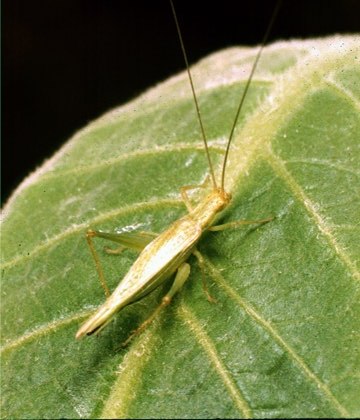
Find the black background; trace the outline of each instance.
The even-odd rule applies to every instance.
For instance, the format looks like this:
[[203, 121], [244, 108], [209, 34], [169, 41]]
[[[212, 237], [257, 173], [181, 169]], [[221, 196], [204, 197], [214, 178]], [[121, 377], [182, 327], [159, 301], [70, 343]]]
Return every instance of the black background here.
[[[3, 112], [2, 119], [2, 204], [21, 180], [55, 150], [77, 130], [106, 111], [138, 95], [145, 89], [184, 69], [184, 65], [168, 0], [129, 1], [108, 0], [2, 0], [2, 95]], [[258, 44], [266, 28], [274, 6], [274, 0], [200, 1], [174, 0], [190, 61], [195, 62], [209, 53], [228, 46]], [[337, 33], [351, 33], [360, 31], [360, 0], [284, 0], [269, 41], [293, 38], [312, 37]]]

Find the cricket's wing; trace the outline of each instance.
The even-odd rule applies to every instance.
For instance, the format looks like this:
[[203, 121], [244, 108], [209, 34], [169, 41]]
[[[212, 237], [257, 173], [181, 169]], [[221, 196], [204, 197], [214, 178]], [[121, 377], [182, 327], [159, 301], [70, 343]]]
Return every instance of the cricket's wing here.
[[192, 218], [187, 215], [177, 221], [146, 246], [140, 254], [129, 271], [112, 294], [105, 302], [81, 327], [77, 333], [75, 338], [80, 338], [85, 335], [90, 335], [101, 330], [113, 318], [114, 314], [127, 305], [140, 299], [150, 292], [176, 271], [179, 266], [188, 258], [196, 243], [200, 239], [202, 232], [201, 227]]

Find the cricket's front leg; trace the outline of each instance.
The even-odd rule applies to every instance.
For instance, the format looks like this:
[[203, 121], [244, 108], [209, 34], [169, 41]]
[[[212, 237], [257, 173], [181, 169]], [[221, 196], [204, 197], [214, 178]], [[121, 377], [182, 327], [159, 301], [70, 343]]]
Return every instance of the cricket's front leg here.
[[107, 298], [111, 295], [105, 279], [99, 256], [94, 245], [92, 238], [97, 237], [109, 240], [121, 244], [116, 250], [106, 247], [105, 252], [118, 255], [123, 249], [127, 248], [135, 250], [140, 252], [146, 245], [156, 238], [157, 234], [150, 232], [119, 232], [111, 233], [92, 230], [91, 229], [86, 232], [86, 239], [95, 263], [100, 282], [105, 292]]
[[190, 265], [187, 263], [182, 263], [178, 269], [176, 274], [175, 279], [169, 291], [162, 299], [160, 304], [150, 316], [147, 320], [146, 320], [135, 330], [131, 334], [128, 338], [122, 345], [122, 347], [126, 347], [129, 343], [134, 337], [136, 335], [140, 333], [146, 329], [156, 317], [160, 312], [160, 311], [171, 303], [172, 299], [176, 293], [180, 290], [185, 282], [188, 278], [190, 273]]
[[191, 201], [186, 191], [190, 191], [195, 189], [199, 189], [206, 188], [206, 187], [210, 180], [210, 176], [208, 174], [207, 176], [202, 184], [198, 185], [187, 185], [180, 188], [182, 199], [187, 208], [189, 212], [192, 212], [193, 208]]

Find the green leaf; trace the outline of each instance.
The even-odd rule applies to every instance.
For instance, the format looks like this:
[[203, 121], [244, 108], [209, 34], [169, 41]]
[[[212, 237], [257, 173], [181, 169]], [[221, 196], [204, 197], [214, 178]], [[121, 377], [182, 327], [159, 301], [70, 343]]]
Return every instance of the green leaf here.
[[[310, 41], [279, 43], [266, 47], [251, 87], [235, 134], [226, 175], [226, 188], [234, 195], [231, 205], [223, 214], [220, 222], [276, 216], [271, 223], [205, 234], [198, 247], [206, 259], [206, 273], [209, 289], [218, 302], [212, 305], [205, 298], [201, 284], [201, 273], [194, 258], [190, 258], [192, 272], [181, 292], [144, 333], [135, 338], [126, 350], [118, 346], [150, 315], [169, 286], [168, 282], [143, 300], [123, 310], [99, 336], [77, 341], [73, 338], [80, 325], [104, 299], [84, 236], [87, 227], [111, 231], [128, 226], [159, 233], [186, 211], [179, 194], [180, 186], [202, 183], [208, 171], [186, 74], [177, 75], [131, 102], [107, 114], [77, 133], [58, 153], [24, 181], [9, 200], [3, 212], [1, 314], [2, 336], [2, 417], [21, 418], [121, 417], [220, 418], [257, 417], [360, 417], [359, 342], [359, 229], [360, 37], [343, 36]], [[217, 175], [235, 110], [256, 50], [237, 47], [216, 53], [194, 66], [193, 74]], [[137, 256], [128, 250], [117, 256], [102, 253], [103, 240], [96, 241], [110, 288], [114, 288]]]

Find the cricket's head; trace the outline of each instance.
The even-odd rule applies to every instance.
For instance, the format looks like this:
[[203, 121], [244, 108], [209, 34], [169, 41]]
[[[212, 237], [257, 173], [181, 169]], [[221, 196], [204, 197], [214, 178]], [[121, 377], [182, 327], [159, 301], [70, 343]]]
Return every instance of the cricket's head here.
[[217, 213], [221, 212], [223, 209], [227, 207], [230, 202], [232, 198], [232, 197], [231, 193], [227, 192], [222, 188], [218, 187], [219, 188], [214, 189], [210, 195], [208, 197], [212, 197], [212, 201], [214, 201], [216, 212]]

